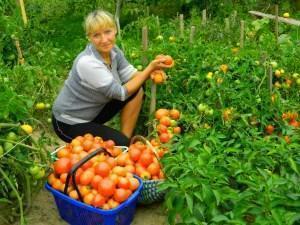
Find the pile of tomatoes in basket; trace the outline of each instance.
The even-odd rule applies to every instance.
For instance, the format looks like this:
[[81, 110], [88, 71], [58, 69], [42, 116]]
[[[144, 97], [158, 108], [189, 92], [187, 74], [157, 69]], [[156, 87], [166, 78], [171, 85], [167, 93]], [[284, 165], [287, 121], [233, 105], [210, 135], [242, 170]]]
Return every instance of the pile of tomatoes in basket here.
[[[59, 150], [56, 155], [58, 159], [53, 164], [53, 173], [50, 174], [48, 178], [48, 183], [55, 189], [63, 192], [65, 188], [67, 176], [73, 165], [74, 165], [80, 160], [100, 147], [103, 147], [109, 151], [112, 156], [104, 153], [100, 153], [82, 165], [76, 172], [76, 184], [83, 199], [84, 203], [107, 210], [117, 207], [121, 203], [127, 200], [131, 195], [139, 186], [139, 182], [125, 166], [125, 164], [120, 165], [115, 157], [116, 157], [122, 153], [122, 149], [115, 146], [113, 140], [103, 141], [101, 137], [94, 137], [90, 134], [86, 134], [83, 136], [79, 136], [72, 140], [73, 141]], [[79, 197], [71, 181], [70, 183], [67, 192], [70, 197], [77, 200]]]
[[[151, 147], [140, 141], [131, 144], [126, 152], [124, 151], [111, 140], [103, 141], [102, 137], [95, 137], [89, 133], [82, 136], [78, 136], [65, 146], [59, 149], [56, 154], [57, 159], [53, 164], [53, 171], [48, 178], [48, 183], [53, 188], [62, 192], [65, 190], [67, 176], [73, 166], [80, 160], [100, 147], [105, 148], [111, 155], [101, 152], [86, 162], [76, 171], [75, 178], [77, 186], [84, 203], [103, 209], [107, 210], [115, 208], [120, 204], [128, 199], [139, 186], [139, 180], [134, 177], [134, 173], [144, 179], [162, 179], [164, 176], [157, 158]], [[78, 200], [79, 196], [70, 178], [70, 181], [67, 190], [67, 194], [72, 198]]]
[[165, 178], [163, 172], [154, 148], [149, 144], [145, 143], [141, 141], [137, 141], [129, 146], [128, 152], [119, 155], [116, 159], [118, 165], [122, 165], [126, 168], [131, 172], [135, 174], [145, 180], [156, 180]]

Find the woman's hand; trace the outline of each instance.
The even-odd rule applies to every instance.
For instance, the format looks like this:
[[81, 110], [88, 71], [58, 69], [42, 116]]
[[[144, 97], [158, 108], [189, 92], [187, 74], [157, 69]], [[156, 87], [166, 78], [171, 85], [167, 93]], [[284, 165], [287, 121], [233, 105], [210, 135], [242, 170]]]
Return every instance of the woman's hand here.
[[[174, 61], [171, 56], [165, 55], [159, 55], [153, 60], [152, 60], [144, 70], [140, 72], [138, 72], [124, 85], [127, 90], [128, 94], [130, 95], [137, 91], [150, 76], [154, 70], [161, 70], [173, 67], [174, 65]], [[163, 76], [159, 77], [159, 81], [160, 83], [164, 81], [166, 77], [162, 75]], [[165, 73], [162, 70], [163, 74]]]
[[151, 71], [157, 70], [170, 68], [174, 66], [174, 61], [171, 56], [165, 55], [157, 55], [155, 59], [150, 62], [148, 66], [151, 68]]

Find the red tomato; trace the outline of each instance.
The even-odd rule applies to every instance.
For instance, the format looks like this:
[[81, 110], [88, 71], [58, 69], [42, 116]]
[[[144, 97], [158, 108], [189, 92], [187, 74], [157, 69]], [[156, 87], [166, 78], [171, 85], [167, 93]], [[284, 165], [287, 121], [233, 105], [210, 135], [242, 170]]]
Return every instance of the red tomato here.
[[153, 161], [153, 156], [149, 153], [145, 152], [144, 151], [140, 157], [139, 161], [138, 161], [142, 166], [146, 167], [152, 163]]
[[109, 174], [111, 170], [111, 169], [110, 165], [106, 162], [101, 162], [97, 164], [95, 168], [95, 173], [103, 177], [107, 177]]
[[128, 152], [130, 157], [133, 161], [138, 161], [141, 155], [141, 150], [137, 148], [133, 145], [132, 144], [129, 148]]
[[90, 170], [86, 170], [81, 174], [80, 179], [80, 184], [83, 185], [89, 185], [92, 181], [94, 177], [94, 173]]
[[118, 188], [118, 190], [117, 188], [113, 196], [114, 200], [120, 203], [125, 201], [128, 197], [128, 194], [126, 190], [122, 188]]
[[56, 161], [55, 160], [53, 167], [54, 165], [54, 170], [56, 174], [68, 173], [72, 166], [71, 161], [69, 158], [61, 158]]
[[113, 195], [115, 193], [116, 187], [115, 183], [110, 179], [108, 178], [103, 178], [105, 179], [101, 180], [98, 186], [98, 191], [101, 195], [105, 197], [109, 197]]

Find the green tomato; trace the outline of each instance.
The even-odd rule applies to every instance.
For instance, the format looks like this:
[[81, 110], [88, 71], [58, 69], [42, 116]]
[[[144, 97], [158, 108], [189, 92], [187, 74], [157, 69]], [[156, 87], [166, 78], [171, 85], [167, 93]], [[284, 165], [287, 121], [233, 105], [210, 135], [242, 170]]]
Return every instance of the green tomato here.
[[199, 112], [203, 112], [207, 109], [207, 105], [202, 103], [201, 102], [198, 106], [198, 108]]
[[296, 81], [297, 85], [300, 85], [300, 79], [299, 77]]
[[52, 106], [48, 103], [46, 103], [45, 106], [46, 109], [50, 109], [51, 107]]
[[206, 109], [205, 111], [205, 115], [209, 115], [209, 116], [213, 115], [214, 111], [213, 109]]
[[0, 157], [3, 155], [4, 151], [3, 147], [0, 145]]
[[42, 168], [40, 168], [37, 174], [34, 175], [35, 179], [42, 179], [45, 175], [45, 170]]
[[143, 70], [143, 66], [141, 65], [139, 65], [136, 67], [138, 71], [142, 71]]
[[211, 96], [212, 92], [212, 91], [213, 90], [210, 89], [206, 90], [205, 95], [207, 96]]
[[283, 82], [282, 87], [285, 89], [289, 89], [290, 87], [288, 84], [284, 83]]
[[9, 194], [9, 198], [12, 199], [16, 199], [17, 197], [17, 195], [15, 191], [11, 190]]
[[297, 73], [293, 73], [292, 77], [296, 79], [297, 78], [299, 77], [299, 74]]
[[156, 38], [156, 40], [161, 40], [159, 41], [163, 40], [163, 36], [162, 35], [158, 35]]
[[259, 97], [257, 97], [256, 100], [257, 103], [261, 103], [261, 98]]
[[171, 122], [171, 126], [173, 127], [177, 126], [177, 121], [172, 119]]
[[29, 170], [30, 174], [34, 176], [35, 176], [39, 173], [40, 169], [40, 167], [36, 165], [34, 165], [30, 167]]
[[5, 142], [4, 145], [4, 151], [6, 152], [14, 147], [14, 145], [13, 144], [9, 142]]
[[16, 133], [15, 133], [11, 131], [11, 132], [8, 133], [6, 137], [6, 140], [15, 141], [17, 140], [17, 136]]
[[271, 61], [270, 64], [272, 67], [273, 68], [277, 68], [278, 65], [276, 61]]
[[132, 52], [130, 56], [132, 57], [130, 58], [137, 58], [139, 56], [134, 52]]

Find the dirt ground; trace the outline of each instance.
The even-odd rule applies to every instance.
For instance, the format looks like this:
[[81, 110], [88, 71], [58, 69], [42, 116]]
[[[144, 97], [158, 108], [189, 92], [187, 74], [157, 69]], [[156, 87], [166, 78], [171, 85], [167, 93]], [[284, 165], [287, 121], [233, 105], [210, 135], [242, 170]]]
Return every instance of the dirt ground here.
[[[67, 223], [62, 220], [59, 215], [53, 198], [49, 192], [45, 190], [41, 190], [34, 202], [33, 206], [29, 213], [26, 217], [27, 219], [28, 225], [67, 225]], [[155, 203], [150, 205], [137, 205], [136, 211], [132, 225], [165, 225], [166, 218], [164, 213], [163, 208], [161, 203]]]

